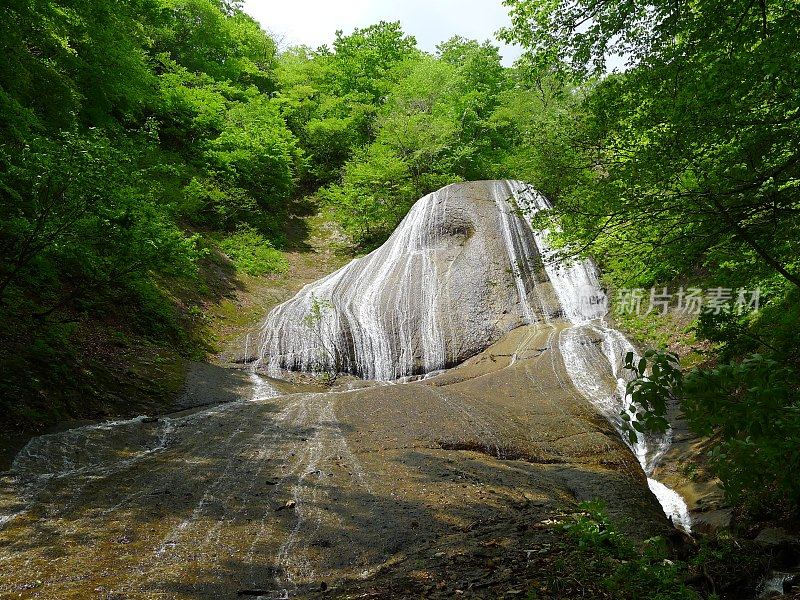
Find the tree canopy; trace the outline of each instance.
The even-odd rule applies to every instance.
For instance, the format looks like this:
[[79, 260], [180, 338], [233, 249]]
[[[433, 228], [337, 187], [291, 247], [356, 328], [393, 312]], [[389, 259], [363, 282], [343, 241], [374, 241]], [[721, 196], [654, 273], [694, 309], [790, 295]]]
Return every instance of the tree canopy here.
[[[572, 157], [580, 171], [560, 196], [558, 213], [567, 221], [564, 228], [614, 261], [632, 282], [670, 277], [690, 270], [699, 257], [734, 277], [775, 273], [792, 285], [800, 285], [800, 266], [797, 262], [798, 217], [800, 213], [798, 147], [800, 123], [797, 69], [800, 59], [796, 38], [799, 9], [793, 2], [703, 2], [692, 4], [664, 2], [647, 5], [599, 2], [560, 2], [549, 4], [520, 0], [508, 0], [514, 25], [504, 35], [526, 46], [532, 63], [577, 80], [586, 94], [581, 122], [568, 133], [579, 153]], [[602, 76], [610, 52], [626, 57], [628, 68], [624, 73]]]

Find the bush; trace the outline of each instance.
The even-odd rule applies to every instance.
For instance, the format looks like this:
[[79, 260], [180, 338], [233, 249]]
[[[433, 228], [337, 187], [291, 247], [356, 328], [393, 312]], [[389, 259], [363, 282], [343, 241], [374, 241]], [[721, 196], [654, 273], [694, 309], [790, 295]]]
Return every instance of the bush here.
[[579, 506], [580, 511], [560, 526], [562, 530], [577, 543], [580, 550], [592, 553], [598, 560], [595, 566], [600, 569], [604, 587], [609, 590], [614, 598], [628, 598], [632, 599], [647, 598], [657, 600], [691, 600], [699, 598], [698, 594], [681, 582], [681, 576], [686, 569], [686, 564], [669, 560], [667, 545], [662, 537], [649, 538], [640, 548], [628, 538], [618, 532], [608, 517], [601, 501], [583, 501]]
[[271, 273], [285, 273], [288, 269], [288, 262], [282, 253], [273, 247], [272, 243], [252, 228], [247, 226], [241, 226], [237, 232], [232, 235], [221, 239], [218, 243], [219, 248], [232, 260], [237, 269], [249, 275], [256, 276]]
[[360, 245], [374, 239], [382, 239], [394, 229], [416, 199], [410, 180], [408, 165], [389, 148], [379, 144], [373, 144], [360, 152], [346, 164], [341, 184], [329, 186], [321, 192], [322, 199], [333, 209], [334, 216], [348, 234]]
[[796, 511], [800, 506], [800, 479], [796, 476], [800, 467], [800, 399], [797, 392], [800, 381], [797, 371], [760, 354], [754, 354], [737, 363], [723, 364], [711, 369], [700, 369], [689, 374], [684, 381], [682, 406], [693, 430], [702, 435], [712, 436], [711, 462], [728, 498], [757, 513], [782, 511], [786, 509]]
[[206, 226], [225, 231], [232, 231], [241, 223], [257, 224], [260, 219], [260, 211], [256, 201], [243, 190], [235, 187], [222, 187], [212, 180], [202, 180], [194, 177], [184, 189], [184, 200], [180, 211], [183, 218], [192, 224], [198, 226]]
[[266, 98], [258, 97], [234, 106], [228, 113], [222, 134], [210, 143], [206, 156], [209, 168], [217, 173], [218, 178], [229, 186], [244, 189], [264, 209], [273, 209], [282, 205], [294, 189], [293, 169], [299, 157], [296, 140], [281, 117], [277, 107]]
[[721, 481], [727, 499], [755, 513], [780, 513], [800, 509], [800, 480], [796, 476], [800, 463], [800, 399], [798, 395], [800, 376], [795, 368], [781, 364], [762, 354], [753, 354], [738, 362], [724, 363], [712, 368], [699, 368], [682, 375], [674, 355], [650, 350], [637, 365], [627, 356], [627, 368], [632, 369], [636, 378], [627, 386], [632, 400], [631, 412], [636, 414], [635, 422], [627, 413], [622, 416], [631, 424], [630, 435], [634, 441], [638, 431], [664, 431], [667, 398], [672, 397], [679, 401], [691, 428], [697, 434], [710, 437], [710, 464]]
[[583, 502], [579, 504], [580, 512], [576, 513], [570, 520], [562, 524], [562, 529], [578, 543], [579, 548], [596, 550], [605, 549], [612, 549], [616, 553], [629, 554], [631, 550], [623, 537], [615, 531], [606, 515], [603, 503], [597, 500]]

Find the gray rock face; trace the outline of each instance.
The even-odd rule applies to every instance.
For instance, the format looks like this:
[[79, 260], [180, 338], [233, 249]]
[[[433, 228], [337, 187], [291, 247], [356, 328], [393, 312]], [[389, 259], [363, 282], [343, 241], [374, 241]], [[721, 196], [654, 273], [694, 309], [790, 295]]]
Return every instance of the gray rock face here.
[[[524, 550], [553, 542], [554, 515], [576, 512], [581, 500], [602, 499], [612, 519], [637, 540], [668, 533], [668, 524], [646, 487], [645, 476], [611, 425], [565, 383], [569, 376], [559, 357], [557, 336], [567, 325], [518, 327], [488, 349], [455, 368], [425, 380], [326, 393], [251, 394], [237, 402], [150, 422], [141, 418], [86, 427], [34, 439], [14, 463], [14, 475], [0, 479], [0, 598], [96, 598], [100, 588], [106, 597], [183, 600], [238, 598], [243, 589], [263, 590], [266, 598], [322, 598], [393, 597], [459, 598], [454, 589], [467, 589], [463, 582], [482, 581], [465, 598], [501, 598], [514, 586], [532, 589], [526, 582], [541, 576], [527, 563]], [[431, 594], [423, 588], [431, 579], [419, 577], [421, 566], [449, 586]], [[227, 380], [208, 378], [208, 394], [227, 394]], [[321, 580], [332, 586], [327, 596], [320, 593]]]
[[546, 201], [517, 181], [483, 181], [450, 185], [419, 200], [383, 246], [304, 289], [292, 299], [274, 309], [267, 317], [262, 334], [262, 361], [272, 369], [348, 372], [368, 379], [391, 380], [450, 367], [480, 352], [516, 326], [548, 320], [562, 310], [549, 282], [533, 232], [520, 213], [516, 197], [526, 193], [530, 210], [546, 207]]

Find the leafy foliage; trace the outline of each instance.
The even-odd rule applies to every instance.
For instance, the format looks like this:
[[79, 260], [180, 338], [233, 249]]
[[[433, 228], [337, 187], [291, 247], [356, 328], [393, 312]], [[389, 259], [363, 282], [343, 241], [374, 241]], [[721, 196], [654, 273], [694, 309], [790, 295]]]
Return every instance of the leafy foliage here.
[[305, 175], [309, 183], [328, 183], [322, 195], [344, 228], [358, 245], [370, 245], [385, 238], [418, 197], [451, 182], [467, 178], [490, 178], [504, 171], [497, 150], [506, 143], [505, 131], [491, 119], [500, 104], [500, 93], [510, 87], [508, 70], [502, 67], [497, 47], [457, 37], [440, 45], [438, 57], [423, 55], [414, 48], [413, 39], [403, 36], [396, 23], [382, 23], [346, 36], [339, 32], [333, 52], [324, 47], [315, 52], [298, 49], [282, 57], [278, 73], [283, 84], [278, 101], [306, 156]]
[[275, 273], [282, 273], [288, 270], [288, 262], [282, 253], [274, 248], [268, 239], [251, 227], [244, 225], [236, 233], [223, 237], [219, 243], [219, 247], [225, 254], [229, 256], [239, 270], [249, 275], [254, 276]]
[[344, 96], [353, 95], [373, 104], [377, 103], [385, 97], [395, 76], [394, 71], [408, 58], [416, 53], [416, 40], [411, 36], [405, 36], [399, 22], [383, 22], [361, 29], [357, 29], [349, 35], [344, 35], [342, 31], [337, 31], [334, 43], [333, 63], [335, 74], [335, 88], [339, 95]]
[[588, 500], [580, 503], [578, 513], [572, 515], [570, 519], [561, 524], [562, 530], [568, 534], [577, 542], [580, 549], [587, 550], [602, 550], [613, 549], [618, 550], [625, 547], [626, 541], [623, 536], [616, 531], [610, 522], [605, 512], [605, 507], [600, 500]]
[[800, 384], [797, 371], [759, 354], [750, 355], [740, 362], [720, 364], [713, 368], [699, 368], [682, 375], [674, 354], [651, 351], [635, 365], [631, 352], [626, 358], [626, 367], [634, 371], [635, 379], [627, 386], [632, 400], [631, 413], [635, 413], [636, 419], [624, 414], [631, 427], [631, 437], [634, 442], [638, 432], [666, 430], [666, 406], [670, 399], [678, 400], [693, 431], [710, 439], [710, 460], [728, 498], [734, 502], [741, 503], [756, 513], [780, 514], [788, 510], [797, 510], [800, 505], [800, 488], [794, 473], [800, 466], [800, 398], [797, 391]]
[[[293, 189], [299, 150], [277, 107], [266, 96], [274, 87], [275, 44], [257, 24], [236, 8], [213, 0], [126, 0], [122, 2], [54, 4], [12, 2], [5, 11], [1, 26], [4, 61], [0, 76], [0, 312], [3, 365], [17, 363], [18, 381], [2, 381], [3, 410], [24, 423], [35, 415], [62, 413], [64, 407], [53, 406], [53, 411], [28, 411], [29, 398], [58, 396], [61, 389], [75, 389], [52, 364], [75, 365], [79, 355], [72, 347], [82, 330], [101, 320], [121, 321], [138, 334], [192, 353], [167, 281], [196, 281], [203, 251], [198, 234], [186, 230], [187, 225], [235, 230], [244, 222], [254, 229], [241, 236], [243, 247], [239, 262], [246, 270], [279, 269], [283, 263], [264, 235], [274, 234], [276, 221]], [[39, 356], [59, 357], [50, 363], [39, 361]], [[80, 414], [80, 405], [68, 409]]]
[[800, 484], [795, 475], [800, 465], [800, 398], [798, 394], [799, 378], [796, 370], [786, 367], [763, 355], [754, 354], [737, 363], [722, 364], [712, 369], [697, 370], [687, 377], [683, 387], [684, 400], [682, 405], [693, 428], [701, 434], [712, 436], [713, 444], [710, 458], [728, 496], [735, 501], [741, 501], [756, 512], [779, 514], [787, 509], [796, 510], [800, 507]]
[[407, 164], [389, 147], [376, 143], [361, 151], [345, 165], [343, 182], [323, 190], [322, 197], [333, 209], [334, 215], [346, 231], [357, 241], [361, 243], [387, 236], [416, 199], [413, 187], [409, 183], [410, 176]]
[[[798, 136], [798, 88], [794, 72], [783, 67], [799, 61], [796, 39], [797, 6], [773, 2], [703, 2], [696, 6], [664, 1], [646, 5], [594, 1], [541, 3], [530, 0], [508, 0], [514, 25], [505, 36], [526, 46], [532, 61], [578, 78], [587, 93], [583, 121], [568, 134], [579, 151], [572, 166], [580, 172], [562, 192], [557, 206], [565, 228], [581, 245], [592, 244], [597, 254], [607, 256], [616, 277], [630, 283], [664, 280], [693, 269], [700, 262], [712, 267], [728, 261], [738, 264], [737, 273], [760, 277], [773, 272], [800, 286], [793, 241], [798, 237]], [[610, 51], [628, 57], [629, 71], [593, 80], [586, 77], [600, 74]]]
[[563, 522], [561, 528], [578, 546], [581, 551], [595, 555], [604, 576], [602, 585], [616, 598], [651, 598], [663, 600], [687, 600], [700, 598], [699, 594], [681, 582], [681, 573], [686, 571], [686, 565], [668, 559], [667, 545], [664, 539], [659, 537], [648, 539], [639, 547], [617, 530], [607, 515], [603, 504], [597, 500], [583, 501], [579, 506], [579, 511]]
[[338, 376], [340, 372], [339, 358], [335, 348], [330, 348], [323, 331], [324, 321], [335, 308], [330, 301], [318, 298], [312, 293], [309, 312], [303, 318], [303, 324], [315, 335], [318, 345], [318, 370], [322, 372], [328, 383], [332, 383]]
[[246, 191], [263, 209], [278, 209], [283, 201], [288, 198], [292, 190], [293, 163], [296, 156], [295, 141], [292, 135], [286, 128], [274, 104], [262, 96], [256, 96], [247, 101], [235, 104], [228, 112], [220, 135], [209, 142], [206, 158], [212, 171], [222, 181]]
[[682, 386], [682, 378], [677, 355], [671, 353], [649, 350], [637, 361], [633, 352], [628, 352], [625, 357], [624, 368], [632, 372], [633, 378], [626, 384], [626, 393], [630, 396], [632, 401], [628, 409], [620, 413], [628, 431], [631, 443], [637, 443], [637, 432], [642, 433], [649, 431], [663, 433], [669, 429], [669, 422], [667, 418], [667, 412], [670, 401], [675, 400], [673, 393]]

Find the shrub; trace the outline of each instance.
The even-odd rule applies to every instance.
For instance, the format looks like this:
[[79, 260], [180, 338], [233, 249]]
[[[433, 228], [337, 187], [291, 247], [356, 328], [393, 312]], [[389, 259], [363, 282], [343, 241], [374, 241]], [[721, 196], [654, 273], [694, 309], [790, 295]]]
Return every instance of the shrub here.
[[273, 247], [272, 243], [254, 229], [248, 226], [241, 226], [236, 233], [221, 239], [218, 244], [219, 248], [232, 260], [237, 269], [249, 275], [256, 276], [271, 273], [282, 273], [288, 271], [288, 262], [283, 254]]
[[582, 502], [579, 506], [580, 511], [560, 526], [577, 544], [580, 550], [591, 553], [598, 559], [595, 567], [600, 569], [603, 585], [616, 598], [667, 600], [693, 600], [700, 597], [697, 593], [682, 583], [681, 576], [686, 570], [686, 564], [669, 560], [666, 542], [662, 537], [649, 538], [640, 547], [617, 531], [605, 512], [604, 505], [598, 500]]
[[683, 408], [693, 430], [702, 435], [712, 436], [711, 462], [730, 501], [739, 502], [754, 512], [772, 512], [783, 509], [797, 510], [800, 505], [800, 480], [796, 475], [800, 467], [800, 399], [798, 395], [798, 372], [761, 354], [754, 354], [737, 363], [723, 364], [711, 369], [700, 369], [687, 375], [683, 388]]
[[631, 354], [626, 357], [626, 367], [634, 373], [635, 378], [628, 387], [632, 402], [630, 411], [636, 415], [635, 422], [629, 414], [622, 415], [631, 425], [629, 432], [632, 439], [636, 439], [637, 433], [650, 430], [664, 431], [667, 400], [671, 397], [679, 401], [692, 430], [696, 433], [710, 438], [710, 456], [712, 468], [720, 479], [727, 498], [755, 513], [795, 511], [800, 507], [800, 481], [796, 476], [800, 463], [800, 400], [797, 389], [800, 384], [800, 375], [793, 367], [782, 365], [765, 355], [753, 354], [738, 362], [724, 363], [712, 368], [699, 368], [682, 375], [675, 355], [650, 350], [635, 365]]

